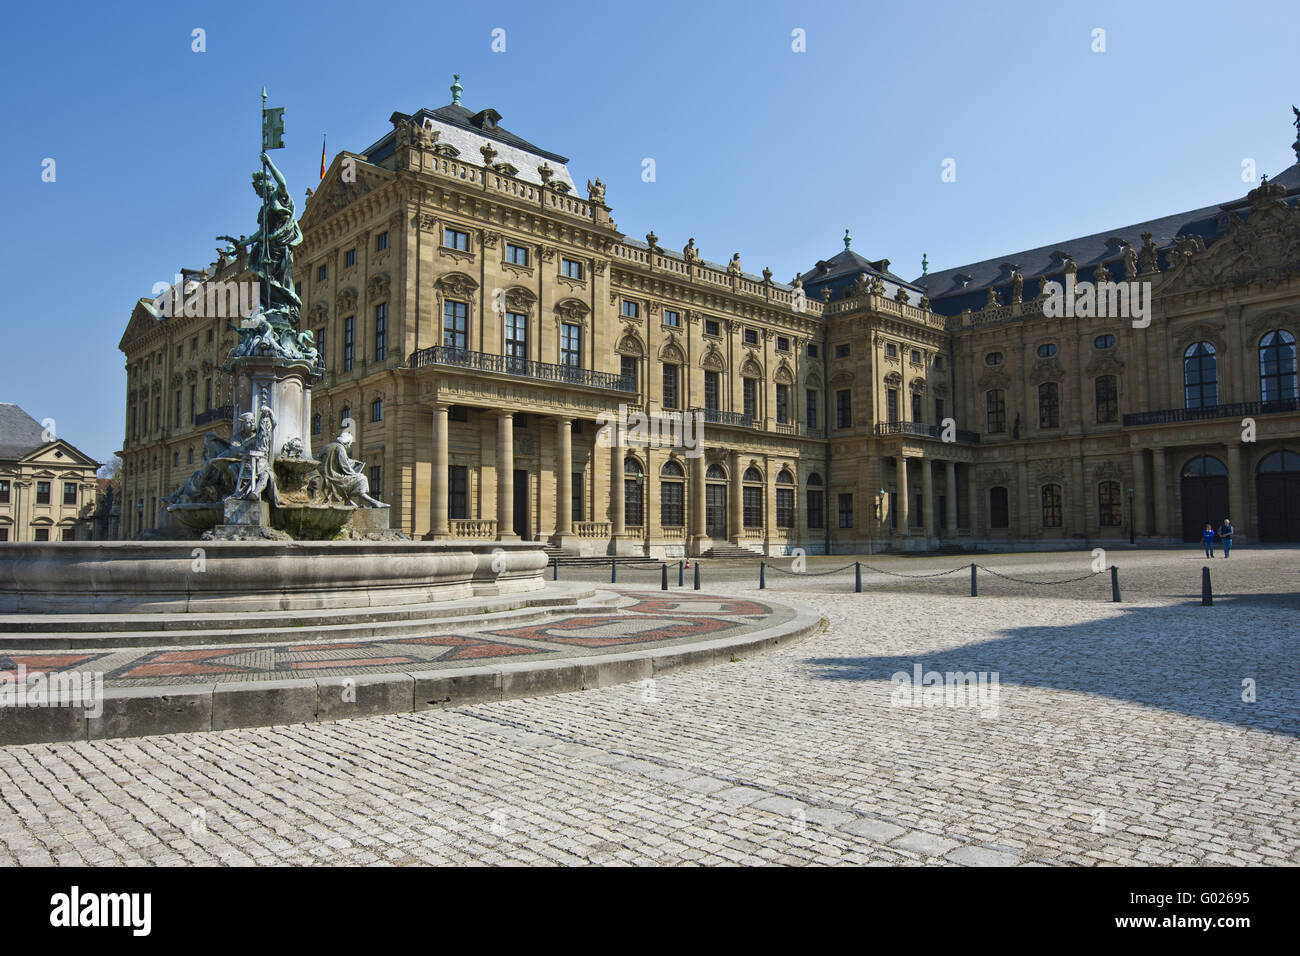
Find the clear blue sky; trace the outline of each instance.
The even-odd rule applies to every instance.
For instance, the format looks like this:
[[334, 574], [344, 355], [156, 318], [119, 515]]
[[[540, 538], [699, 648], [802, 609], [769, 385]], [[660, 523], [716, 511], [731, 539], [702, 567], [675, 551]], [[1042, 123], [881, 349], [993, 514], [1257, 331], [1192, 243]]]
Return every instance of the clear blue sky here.
[[[925, 251], [937, 270], [1244, 195], [1242, 159], [1273, 175], [1293, 163], [1290, 103], [1300, 103], [1300, 14], [1294, 2], [1065, 4], [705, 2], [501, 4], [398, 2], [68, 4], [55, 1], [10, 8], [0, 43], [5, 98], [0, 167], [4, 347], [0, 398], [57, 421], [61, 436], [103, 461], [121, 446], [125, 396], [120, 337], [134, 302], [181, 267], [204, 267], [214, 256], [216, 234], [252, 232], [257, 203], [247, 175], [258, 165], [260, 87], [286, 112], [287, 148], [276, 155], [296, 198], [317, 182], [322, 131], [331, 151], [363, 149], [388, 129], [390, 112], [445, 105], [453, 71], [461, 73], [466, 107], [498, 109], [504, 127], [569, 159], [576, 182], [602, 177], [619, 228], [639, 239], [653, 228], [664, 245], [679, 250], [692, 235], [705, 257], [722, 262], [739, 250], [747, 272], [770, 266], [781, 281], [838, 251], [847, 225], [857, 250], [911, 279]], [[205, 29], [207, 52], [191, 52], [193, 28]], [[943, 159], [956, 159], [957, 181], [941, 182]], [[45, 157], [57, 161], [55, 183], [40, 181]], [[656, 159], [657, 182], [640, 179], [645, 157]], [[493, 29], [505, 29], [506, 52], [491, 52]], [[1093, 53], [1093, 28], [1105, 29], [1106, 53]], [[806, 31], [806, 53], [790, 49], [795, 28]]]

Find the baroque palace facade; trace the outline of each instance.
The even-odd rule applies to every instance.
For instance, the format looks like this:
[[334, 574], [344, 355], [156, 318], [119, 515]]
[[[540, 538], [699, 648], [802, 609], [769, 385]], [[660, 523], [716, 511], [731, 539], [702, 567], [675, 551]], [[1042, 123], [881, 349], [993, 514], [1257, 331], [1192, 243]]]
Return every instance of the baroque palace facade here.
[[[719, 554], [987, 548], [1049, 548], [1180, 542], [1231, 515], [1241, 540], [1300, 540], [1300, 431], [1295, 342], [1300, 323], [1300, 163], [1238, 200], [908, 280], [845, 246], [787, 284], [700, 256], [692, 239], [681, 253], [625, 236], [614, 223], [599, 179], [579, 197], [565, 160], [502, 129], [497, 111], [464, 108], [457, 83], [448, 107], [391, 116], [392, 129], [363, 153], [340, 153], [305, 206], [296, 261], [305, 327], [314, 331], [328, 371], [313, 393], [313, 448], [349, 429], [378, 496], [392, 505], [393, 525], [416, 537], [539, 540], [576, 553]], [[156, 300], [141, 299], [120, 342], [128, 370], [121, 533], [130, 538], [153, 527], [160, 502], [199, 465], [205, 431], [230, 432], [229, 384], [220, 367], [235, 338], [224, 317], [161, 315]], [[1056, 314], [1048, 282], [1147, 282], [1153, 297], [1149, 326], [1123, 318]], [[700, 448], [611, 446], [599, 440], [599, 425], [623, 412], [703, 415]], [[183, 274], [186, 289], [250, 279], [242, 259]]]

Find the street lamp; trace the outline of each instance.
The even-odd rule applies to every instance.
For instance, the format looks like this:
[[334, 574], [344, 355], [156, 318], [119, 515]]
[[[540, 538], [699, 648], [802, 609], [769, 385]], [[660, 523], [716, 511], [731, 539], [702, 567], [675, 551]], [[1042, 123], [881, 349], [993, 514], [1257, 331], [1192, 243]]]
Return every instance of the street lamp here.
[[1130, 529], [1129, 542], [1131, 546], [1135, 544], [1135, 516], [1133, 508], [1134, 489], [1130, 486], [1127, 490], [1128, 498], [1129, 523]]

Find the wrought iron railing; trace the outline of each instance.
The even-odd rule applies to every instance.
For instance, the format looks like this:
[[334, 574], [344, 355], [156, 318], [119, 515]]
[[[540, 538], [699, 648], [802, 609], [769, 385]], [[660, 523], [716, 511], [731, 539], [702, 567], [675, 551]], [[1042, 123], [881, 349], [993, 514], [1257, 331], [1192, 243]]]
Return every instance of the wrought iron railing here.
[[602, 388], [635, 393], [635, 376], [610, 373], [573, 366], [544, 363], [512, 357], [443, 346], [436, 346], [413, 352], [408, 363], [412, 369], [435, 365], [442, 365], [561, 383]]
[[205, 411], [195, 416], [195, 427], [202, 426], [217, 422], [230, 422], [233, 416], [233, 406], [227, 405]]
[[[899, 435], [903, 434], [934, 438], [942, 440], [945, 429], [942, 426], [916, 422], [886, 422], [876, 424], [874, 433], [878, 436]], [[954, 438], [957, 443], [972, 444], [979, 443], [980, 439], [978, 433], [959, 429], [954, 431]]]
[[755, 423], [753, 416], [735, 412], [704, 408], [705, 409], [693, 408], [691, 412], [703, 412], [705, 422], [715, 424], [730, 425], [753, 428]]
[[1258, 415], [1300, 411], [1300, 399], [1293, 398], [1268, 401], [1246, 402], [1211, 406], [1199, 408], [1179, 408], [1129, 414], [1123, 415], [1123, 426], [1128, 427], [1227, 418], [1251, 417]]

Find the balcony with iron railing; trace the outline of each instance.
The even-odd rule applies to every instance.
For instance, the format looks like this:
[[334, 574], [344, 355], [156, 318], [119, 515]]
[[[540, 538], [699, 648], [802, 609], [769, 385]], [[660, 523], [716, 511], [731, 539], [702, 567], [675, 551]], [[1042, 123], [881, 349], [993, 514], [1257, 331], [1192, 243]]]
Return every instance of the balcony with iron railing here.
[[[942, 440], [945, 429], [941, 426], [917, 422], [900, 421], [879, 423], [875, 425], [875, 434], [879, 437], [894, 435], [909, 435], [932, 438]], [[955, 430], [954, 438], [957, 443], [968, 444], [977, 444], [980, 440], [978, 433], [965, 430]]]
[[632, 393], [636, 392], [635, 376], [611, 373], [567, 365], [560, 365], [445, 346], [435, 346], [414, 352], [410, 357], [409, 366], [414, 369], [430, 366], [448, 366], [555, 383], [592, 387]]
[[703, 413], [705, 423], [752, 428], [756, 425], [754, 417], [743, 413], [706, 408], [691, 408], [692, 413], [698, 412]]
[[1292, 398], [1267, 401], [1261, 401], [1216, 405], [1197, 408], [1178, 408], [1128, 414], [1123, 415], [1123, 426], [1128, 427], [1167, 424], [1207, 420], [1240, 418], [1300, 411], [1300, 399]]
[[233, 416], [233, 406], [229, 405], [222, 406], [210, 409], [196, 415], [194, 422], [196, 427], [200, 427], [214, 423], [225, 422], [230, 422]]

